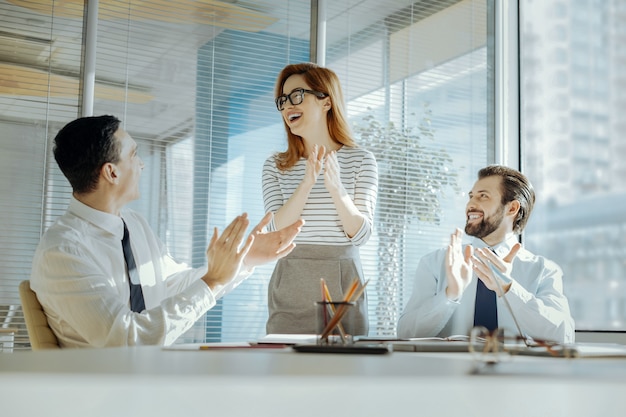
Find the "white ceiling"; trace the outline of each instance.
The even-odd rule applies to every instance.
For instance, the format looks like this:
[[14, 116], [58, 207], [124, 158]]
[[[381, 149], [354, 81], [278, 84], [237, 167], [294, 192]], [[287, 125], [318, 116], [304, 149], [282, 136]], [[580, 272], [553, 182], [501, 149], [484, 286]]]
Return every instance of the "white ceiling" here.
[[[138, 18], [132, 21], [132, 39], [127, 37], [129, 20], [109, 18], [100, 13], [98, 44], [97, 88], [101, 89], [96, 98], [95, 109], [108, 109], [116, 115], [126, 111], [133, 116], [127, 127], [129, 131], [152, 137], [163, 137], [183, 128], [194, 117], [196, 50], [219, 34], [224, 28], [200, 22], [198, 11], [190, 11], [192, 17], [181, 22], [161, 16]], [[62, 80], [78, 80], [81, 52], [75, 45], [80, 45], [82, 20], [70, 17], [58, 17], [64, 10], [57, 8], [52, 28], [50, 14], [30, 10], [18, 5], [24, 1], [0, 0], [0, 72], [7, 80], [6, 71], [21, 74], [40, 71], [44, 79], [50, 71]], [[224, 0], [228, 7], [251, 15], [254, 22], [264, 25], [263, 31], [305, 39], [309, 37], [309, 16], [310, 0], [271, 0], [249, 1]], [[327, 2], [328, 25], [349, 11], [352, 32], [369, 26], [382, 15], [407, 7], [409, 0], [336, 0]], [[7, 87], [0, 78], [0, 118], [7, 120], [28, 120], [43, 111], [37, 105], [42, 99], [35, 99], [32, 109], [26, 106], [24, 100], [7, 93]], [[76, 103], [76, 97], [57, 97], [54, 101], [63, 109], [63, 104], [70, 108]], [[67, 114], [46, 110], [45, 119], [67, 121]], [[57, 0], [57, 5], [72, 5], [83, 0]], [[102, 100], [102, 88], [118, 98]], [[328, 45], [337, 41], [331, 33], [327, 38]], [[200, 7], [212, 0], [201, 0], [194, 3]], [[15, 71], [14, 65], [24, 67], [22, 71]], [[110, 3], [110, 0], [100, 0], [101, 5]], [[262, 20], [254, 20], [255, 15], [263, 16]], [[122, 106], [128, 100], [127, 108]]]

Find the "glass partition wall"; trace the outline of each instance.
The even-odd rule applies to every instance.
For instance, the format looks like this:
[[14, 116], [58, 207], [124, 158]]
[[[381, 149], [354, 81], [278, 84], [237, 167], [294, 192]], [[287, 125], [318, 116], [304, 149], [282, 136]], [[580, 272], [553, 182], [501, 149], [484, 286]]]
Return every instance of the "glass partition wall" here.
[[[269, 154], [286, 148], [285, 131], [272, 101], [275, 78], [285, 64], [312, 60], [311, 27], [325, 31], [314, 44], [323, 50], [324, 64], [338, 73], [343, 86], [354, 132], [360, 144], [374, 151], [379, 162], [380, 180], [375, 233], [361, 252], [368, 284], [370, 333], [392, 336], [399, 313], [411, 292], [413, 274], [421, 255], [447, 243], [449, 234], [464, 221], [463, 205], [478, 168], [494, 160], [493, 109], [493, 3], [487, 0], [435, 1], [312, 1], [307, 0], [231, 2], [208, 1], [118, 2], [98, 1], [93, 114], [113, 114], [122, 119], [125, 128], [138, 143], [145, 166], [141, 182], [141, 199], [130, 204], [146, 218], [176, 258], [197, 267], [203, 264], [211, 228], [223, 228], [236, 214], [246, 211], [254, 224], [264, 215], [260, 183], [262, 163]], [[29, 348], [17, 294], [18, 282], [29, 278], [31, 258], [41, 233], [65, 210], [71, 191], [51, 156], [51, 140], [62, 125], [82, 114], [81, 104], [84, 69], [83, 2], [0, 0], [0, 71], [0, 118], [2, 132], [0, 173], [5, 217], [9, 219], [1, 236], [0, 324], [19, 328], [17, 347]], [[265, 265], [224, 300], [178, 342], [252, 340], [265, 334], [267, 284], [274, 265]]]

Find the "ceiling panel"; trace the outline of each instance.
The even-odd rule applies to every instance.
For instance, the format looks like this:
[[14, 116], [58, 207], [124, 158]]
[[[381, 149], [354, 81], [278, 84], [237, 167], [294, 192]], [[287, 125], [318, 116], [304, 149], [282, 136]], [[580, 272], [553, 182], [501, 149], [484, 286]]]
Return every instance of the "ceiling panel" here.
[[[96, 77], [96, 108], [123, 109], [133, 115], [132, 128], [145, 136], [158, 137], [187, 123], [194, 115], [196, 54], [198, 49], [226, 29], [267, 32], [280, 35], [305, 39], [309, 37], [309, 21], [306, 11], [310, 6], [310, 0], [219, 1], [215, 0], [156, 0], [134, 2], [131, 10], [126, 0], [100, 0], [98, 48], [101, 53], [97, 60]], [[80, 48], [82, 33], [82, 14], [83, 0], [55, 0], [53, 9], [51, 1], [0, 0], [0, 106], [0, 116], [5, 119], [28, 119], [27, 101], [21, 100], [19, 108], [14, 105], [16, 97], [28, 97], [34, 107], [42, 108], [42, 91], [24, 91], [20, 79], [31, 80], [35, 77], [52, 86], [62, 84], [65, 90], [53, 92], [59, 105], [75, 105], [76, 100], [65, 96], [77, 90], [80, 73]], [[408, 0], [346, 0], [328, 2], [326, 17], [330, 25], [336, 19], [349, 21], [350, 31], [357, 31], [374, 23], [381, 14], [390, 14], [407, 6]], [[329, 44], [339, 42], [346, 34], [335, 31], [326, 36]], [[156, 4], [165, 9], [165, 13], [154, 14], [145, 4]], [[127, 101], [124, 108], [114, 103]]]

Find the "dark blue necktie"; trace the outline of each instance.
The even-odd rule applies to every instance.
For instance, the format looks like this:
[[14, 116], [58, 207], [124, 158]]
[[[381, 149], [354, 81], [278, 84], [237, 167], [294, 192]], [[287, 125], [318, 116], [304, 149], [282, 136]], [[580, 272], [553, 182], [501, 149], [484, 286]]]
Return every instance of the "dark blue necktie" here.
[[475, 303], [474, 326], [483, 326], [490, 331], [495, 330], [498, 326], [497, 314], [496, 293], [486, 287], [482, 280], [477, 278], [477, 287]]
[[129, 234], [126, 224], [123, 221], [124, 227], [124, 233], [122, 241], [122, 245], [123, 251], [128, 273], [130, 289], [130, 298], [131, 310], [135, 312], [140, 312], [144, 310], [145, 306], [141, 284], [133, 284], [133, 280], [140, 282], [133, 254], [131, 248]]

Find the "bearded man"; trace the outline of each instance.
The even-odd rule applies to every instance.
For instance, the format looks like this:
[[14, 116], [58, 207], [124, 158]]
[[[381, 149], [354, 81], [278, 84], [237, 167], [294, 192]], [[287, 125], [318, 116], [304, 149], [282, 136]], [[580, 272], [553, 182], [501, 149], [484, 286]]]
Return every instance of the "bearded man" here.
[[[505, 330], [505, 334], [517, 334], [520, 329], [531, 338], [564, 343], [574, 342], [574, 321], [571, 315], [568, 301], [563, 292], [563, 272], [556, 263], [523, 248], [518, 239], [528, 221], [535, 201], [535, 193], [530, 181], [518, 171], [501, 165], [490, 165], [478, 171], [478, 178], [469, 194], [469, 200], [466, 206], [466, 220], [465, 233], [473, 238], [470, 244], [462, 245], [463, 232], [458, 228], [451, 236], [449, 245], [426, 255], [421, 259], [417, 269], [412, 294], [398, 322], [398, 338], [468, 335], [473, 327], [482, 326], [491, 331], [497, 328]], [[507, 300], [516, 317], [512, 317], [505, 304]]]

